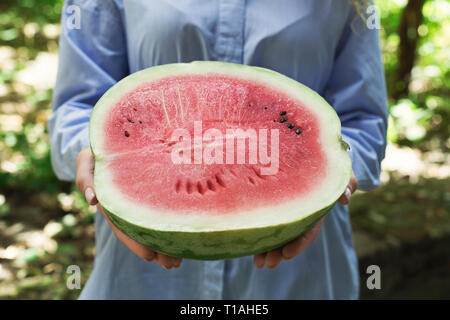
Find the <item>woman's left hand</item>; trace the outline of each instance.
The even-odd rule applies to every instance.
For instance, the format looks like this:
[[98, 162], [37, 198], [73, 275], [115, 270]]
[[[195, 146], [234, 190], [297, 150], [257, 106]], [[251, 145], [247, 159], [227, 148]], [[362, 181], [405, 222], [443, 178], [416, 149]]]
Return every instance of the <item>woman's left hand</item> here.
[[[270, 269], [276, 268], [282, 260], [289, 260], [298, 255], [316, 239], [318, 235], [325, 217], [324, 217], [316, 223], [313, 228], [306, 232], [296, 239], [287, 244], [282, 247], [266, 252], [254, 256], [254, 264], [260, 269], [266, 265]], [[351, 196], [357, 189], [358, 183], [354, 174], [352, 172], [352, 176], [348, 185], [345, 191], [338, 200], [339, 204], [345, 205], [349, 204]]]

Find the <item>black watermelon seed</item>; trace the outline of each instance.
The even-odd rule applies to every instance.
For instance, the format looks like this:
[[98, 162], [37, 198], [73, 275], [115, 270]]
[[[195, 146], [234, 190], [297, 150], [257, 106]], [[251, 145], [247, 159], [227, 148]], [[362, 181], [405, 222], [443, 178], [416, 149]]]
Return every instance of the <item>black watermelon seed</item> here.
[[128, 131], [124, 131], [124, 135], [127, 137], [131, 136], [130, 135]]
[[135, 122], [131, 119], [129, 118], [128, 118], [127, 117], [128, 122], [133, 123]]
[[285, 118], [282, 118], [280, 121], [280, 123], [283, 123], [287, 121], [289, 119]]
[[280, 116], [285, 116], [286, 115], [286, 111], [282, 111], [281, 113], [280, 111]]
[[297, 135], [301, 134], [302, 133], [302, 129], [300, 128], [299, 128], [295, 131]]
[[293, 129], [294, 128], [294, 124], [292, 123], [291, 122], [288, 126], [289, 129]]

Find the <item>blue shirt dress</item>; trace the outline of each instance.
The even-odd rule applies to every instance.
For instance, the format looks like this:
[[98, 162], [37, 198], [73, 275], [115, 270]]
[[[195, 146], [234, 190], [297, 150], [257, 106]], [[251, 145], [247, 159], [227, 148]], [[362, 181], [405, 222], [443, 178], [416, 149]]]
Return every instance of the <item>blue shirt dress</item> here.
[[[386, 140], [387, 114], [386, 91], [377, 30], [368, 28], [360, 21], [355, 21], [356, 14], [350, 2], [345, 0], [151, 0], [106, 0], [76, 1], [66, 1], [63, 11], [58, 76], [54, 91], [53, 112], [48, 123], [52, 149], [52, 163], [57, 176], [64, 180], [74, 180], [76, 173], [76, 157], [80, 150], [89, 146], [88, 123], [93, 106], [106, 90], [128, 74], [156, 65], [197, 60], [217, 60], [266, 67], [282, 73], [306, 85], [319, 93], [335, 108], [341, 120], [343, 137], [351, 146], [350, 154], [360, 190], [369, 190], [379, 184], [380, 162], [384, 156]], [[350, 299], [358, 297], [359, 277], [347, 207], [337, 204], [328, 214], [318, 237], [303, 253], [289, 261], [284, 261], [274, 270], [255, 268], [252, 256], [222, 261], [199, 261], [184, 259], [179, 269], [166, 270], [155, 263], [149, 263], [139, 258], [117, 239], [100, 213], [96, 215], [96, 255], [92, 273], [81, 293], [80, 299]], [[80, 18], [78, 28], [73, 18]]]

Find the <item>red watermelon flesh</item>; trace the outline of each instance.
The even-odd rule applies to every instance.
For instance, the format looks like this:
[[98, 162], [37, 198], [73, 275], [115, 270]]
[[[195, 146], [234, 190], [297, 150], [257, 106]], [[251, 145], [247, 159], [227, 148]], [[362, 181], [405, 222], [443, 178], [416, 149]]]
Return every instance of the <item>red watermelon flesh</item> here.
[[[131, 92], [125, 94], [110, 111], [106, 124], [105, 153], [115, 155], [110, 164], [113, 175], [113, 181], [124, 195], [142, 204], [164, 210], [182, 212], [200, 211], [210, 214], [225, 214], [239, 210], [279, 203], [299, 196], [316, 186], [318, 181], [324, 179], [326, 174], [326, 161], [321, 148], [317, 118], [312, 112], [282, 92], [254, 82], [216, 75], [173, 76], [143, 84]], [[171, 157], [172, 150], [184, 145], [170, 139], [173, 131], [178, 128], [184, 128], [194, 136], [194, 121], [201, 121], [202, 135], [210, 128], [218, 129], [225, 137], [227, 129], [240, 128], [244, 130], [253, 129], [258, 133], [260, 129], [267, 129], [267, 153], [271, 151], [271, 130], [279, 130], [279, 158], [278, 173], [271, 175], [261, 175], [261, 167], [266, 166], [259, 161], [255, 164], [249, 164], [249, 141], [246, 141], [245, 164], [237, 164], [237, 143], [234, 144], [234, 163], [225, 163], [226, 143], [222, 145], [224, 164], [195, 164], [174, 164]], [[183, 148], [181, 152], [189, 152], [193, 161], [194, 150]]]

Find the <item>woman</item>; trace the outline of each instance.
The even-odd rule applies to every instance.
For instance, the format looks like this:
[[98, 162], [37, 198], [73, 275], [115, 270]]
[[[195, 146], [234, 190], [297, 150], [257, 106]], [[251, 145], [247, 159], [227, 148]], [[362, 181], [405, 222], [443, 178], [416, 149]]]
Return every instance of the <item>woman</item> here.
[[[341, 119], [343, 139], [350, 144], [354, 175], [339, 202], [312, 230], [282, 248], [252, 257], [220, 261], [196, 261], [166, 256], [137, 243], [122, 234], [99, 212], [96, 217], [96, 256], [93, 271], [79, 298], [87, 299], [334, 299], [358, 298], [359, 281], [357, 260], [353, 247], [347, 205], [358, 184], [361, 189], [368, 190], [379, 184], [380, 162], [384, 156], [387, 113], [385, 87], [377, 30], [370, 30], [359, 20], [352, 1], [338, 0], [284, 0], [280, 1], [258, 0], [176, 0], [115, 0], [77, 1], [66, 2], [63, 13], [58, 80], [54, 92], [54, 111], [49, 121], [53, 166], [58, 177], [65, 180], [75, 180], [90, 204], [97, 204], [93, 182], [94, 163], [89, 149], [88, 122], [93, 106], [105, 91], [128, 74], [156, 65], [197, 60], [217, 60], [266, 67], [282, 73], [308, 86], [319, 93], [334, 107]], [[67, 21], [73, 17], [74, 8], [80, 8], [81, 28], [73, 28]]]

